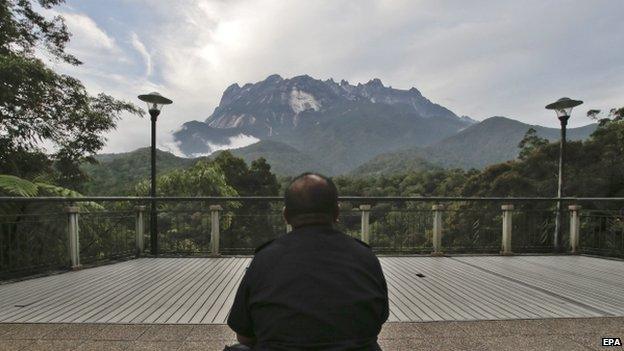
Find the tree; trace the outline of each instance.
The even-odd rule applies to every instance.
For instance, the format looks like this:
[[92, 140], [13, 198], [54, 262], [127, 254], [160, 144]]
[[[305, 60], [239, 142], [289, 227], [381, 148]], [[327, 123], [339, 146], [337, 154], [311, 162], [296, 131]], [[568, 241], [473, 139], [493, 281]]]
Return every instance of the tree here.
[[[35, 55], [36, 50], [43, 49], [54, 59], [70, 65], [80, 65], [81, 61], [64, 50], [71, 36], [61, 16], [48, 19], [35, 11], [32, 0], [0, 0], [0, 97], [0, 173], [29, 178], [45, 173], [54, 174], [53, 179], [59, 184], [74, 188], [85, 178], [77, 164], [84, 161], [94, 162], [93, 155], [103, 147], [105, 140], [101, 134], [114, 128], [122, 113], [126, 112], [142, 116], [142, 111], [130, 103], [118, 100], [106, 94], [90, 95], [80, 81], [67, 75], [59, 74], [48, 68], [44, 62]], [[45, 9], [61, 4], [64, 0], [39, 0], [38, 4]], [[43, 147], [43, 143], [51, 144], [54, 151], [48, 155]]]
[[517, 146], [521, 149], [518, 157], [520, 160], [524, 160], [530, 156], [535, 150], [548, 144], [549, 143], [547, 139], [539, 137], [536, 130], [534, 128], [530, 128], [525, 134], [523, 138]]
[[232, 186], [241, 196], [269, 196], [278, 194], [280, 186], [275, 175], [271, 171], [271, 167], [264, 158], [260, 158], [252, 162], [250, 168], [242, 158], [236, 157], [229, 151], [222, 151], [211, 161], [223, 171], [228, 184]]
[[259, 159], [252, 161], [249, 173], [250, 180], [254, 185], [255, 191], [255, 195], [268, 196], [277, 195], [279, 191], [280, 186], [274, 173], [271, 172], [271, 168], [266, 159], [261, 157]]
[[[235, 196], [239, 195], [235, 188], [229, 184], [223, 171], [218, 165], [204, 160], [200, 160], [193, 166], [187, 169], [179, 169], [157, 177], [158, 191], [158, 196], [186, 196], [190, 197], [207, 196]], [[149, 194], [150, 184], [149, 180], [145, 179], [136, 186], [136, 191], [137, 195], [145, 196]]]
[[[210, 216], [209, 203], [199, 202], [168, 202], [160, 201], [158, 205], [158, 215], [159, 233], [162, 251], [177, 253], [185, 252], [189, 253], [207, 251], [209, 246]], [[212, 196], [237, 196], [238, 194], [234, 188], [227, 183], [224, 172], [214, 163], [204, 160], [200, 160], [193, 166], [187, 169], [179, 169], [157, 177], [158, 191], [158, 196], [184, 196], [189, 197]], [[232, 216], [229, 210], [240, 206], [236, 203], [229, 203], [220, 224], [222, 230], [226, 230], [230, 225]], [[147, 179], [139, 183], [136, 187], [137, 194], [145, 196], [149, 193], [150, 183]]]

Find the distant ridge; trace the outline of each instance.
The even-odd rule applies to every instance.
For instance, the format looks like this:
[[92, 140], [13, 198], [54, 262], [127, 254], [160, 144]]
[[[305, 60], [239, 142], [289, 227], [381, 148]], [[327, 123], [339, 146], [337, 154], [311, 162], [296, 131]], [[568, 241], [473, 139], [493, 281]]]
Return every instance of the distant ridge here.
[[[491, 117], [439, 142], [424, 148], [414, 148], [383, 154], [365, 163], [356, 169], [352, 174], [381, 174], [404, 173], [417, 169], [441, 167], [450, 168], [477, 169], [516, 158], [519, 152], [518, 145], [529, 128], [533, 128], [537, 131], [538, 135], [551, 141], [558, 140], [560, 133], [559, 129], [526, 124], [515, 120], [503, 117]], [[596, 128], [596, 123], [581, 127], [568, 129], [568, 140], [580, 140], [588, 138]]]

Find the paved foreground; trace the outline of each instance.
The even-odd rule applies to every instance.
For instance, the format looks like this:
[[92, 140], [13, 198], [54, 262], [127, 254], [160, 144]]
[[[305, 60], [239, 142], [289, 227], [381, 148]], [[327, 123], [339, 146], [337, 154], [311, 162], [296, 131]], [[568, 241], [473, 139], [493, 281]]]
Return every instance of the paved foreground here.
[[[380, 344], [384, 350], [583, 350], [622, 349], [601, 347], [601, 337], [617, 337], [624, 338], [624, 318], [611, 318], [486, 321], [462, 322], [395, 323], [386, 323], [380, 335]], [[149, 325], [135, 324], [129, 325], [115, 324], [0, 324], [0, 350], [83, 350], [222, 350], [223, 346], [234, 342], [234, 334], [224, 325]]]
[[[458, 321], [597, 317], [624, 316], [624, 261], [580, 256], [510, 256], [410, 257], [380, 257], [388, 283], [390, 302], [390, 322]], [[19, 323], [106, 323], [129, 324], [221, 324], [225, 323], [237, 287], [251, 259], [247, 257], [231, 258], [144, 258], [45, 277], [0, 285], [0, 322]]]

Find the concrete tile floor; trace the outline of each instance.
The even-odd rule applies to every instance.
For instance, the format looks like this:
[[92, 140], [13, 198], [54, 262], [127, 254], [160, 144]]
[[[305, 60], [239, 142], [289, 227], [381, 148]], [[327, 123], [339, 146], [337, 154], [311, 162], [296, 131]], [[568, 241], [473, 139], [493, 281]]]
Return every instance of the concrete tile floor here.
[[[457, 322], [402, 323], [386, 323], [379, 336], [379, 344], [385, 350], [605, 350], [600, 344], [602, 337], [619, 337], [624, 340], [624, 317], [600, 318], [491, 321]], [[146, 351], [169, 350], [222, 350], [225, 345], [234, 342], [235, 335], [224, 325], [117, 325], [95, 324], [0, 324], [0, 350], [55, 350], [74, 351], [109, 350], [142, 350]], [[608, 348], [614, 350], [623, 348]]]

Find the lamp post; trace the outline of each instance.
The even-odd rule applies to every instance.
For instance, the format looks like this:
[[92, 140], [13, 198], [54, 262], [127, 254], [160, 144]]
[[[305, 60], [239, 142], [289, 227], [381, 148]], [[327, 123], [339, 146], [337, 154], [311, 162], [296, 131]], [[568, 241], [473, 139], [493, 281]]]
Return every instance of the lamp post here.
[[555, 229], [553, 241], [555, 253], [561, 251], [561, 237], [562, 239], [561, 214], [562, 203], [561, 199], [563, 195], [564, 169], [566, 142], [566, 133], [567, 123], [573, 108], [583, 103], [582, 101], [564, 97], [546, 106], [545, 108], [551, 110], [555, 110], [557, 116], [561, 125], [560, 149], [559, 162], [557, 203], [555, 225]]
[[172, 103], [172, 100], [164, 97], [156, 91], [148, 94], [139, 95], [138, 98], [142, 101], [146, 102], [151, 119], [151, 184], [150, 195], [151, 199], [150, 214], [150, 241], [151, 253], [157, 256], [159, 252], [158, 244], [157, 229], [156, 192], [156, 122], [163, 106]]

